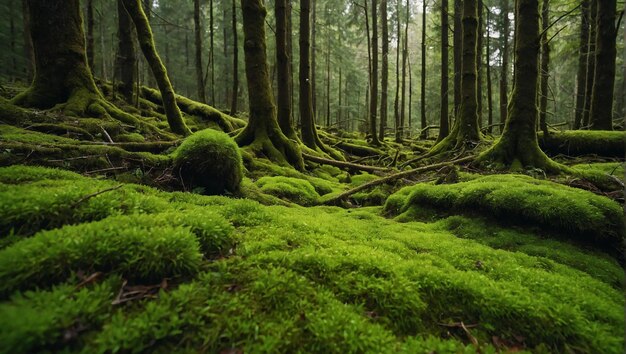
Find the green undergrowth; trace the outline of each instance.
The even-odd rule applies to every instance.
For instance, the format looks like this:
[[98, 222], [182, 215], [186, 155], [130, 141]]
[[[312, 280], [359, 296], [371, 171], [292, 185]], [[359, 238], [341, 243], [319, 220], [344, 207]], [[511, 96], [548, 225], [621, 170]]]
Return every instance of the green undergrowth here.
[[461, 183], [440, 185], [420, 184], [403, 189], [389, 198], [385, 206], [387, 213], [398, 215], [400, 220], [432, 220], [444, 215], [454, 214], [483, 215], [505, 224], [529, 225], [533, 228], [550, 230], [564, 239], [577, 241], [596, 248], [621, 256], [624, 239], [624, 220], [622, 207], [617, 203], [605, 197], [599, 196], [587, 191], [572, 188], [551, 182], [520, 175], [492, 175]]
[[[429, 353], [492, 353], [520, 348], [535, 352], [588, 352], [621, 353], [624, 343], [623, 295], [618, 285], [624, 283], [619, 264], [611, 258], [559, 241], [548, 231], [540, 235], [493, 225], [489, 220], [454, 217], [432, 223], [401, 223], [380, 217], [381, 207], [342, 210], [335, 207], [302, 207], [264, 206], [251, 200], [177, 192], [169, 193], [146, 187], [124, 185], [81, 201], [71, 219], [62, 216], [67, 210], [47, 214], [45, 221], [20, 229], [20, 237], [0, 251], [0, 352], [254, 352], [308, 352], [331, 353], [384, 352]], [[1, 208], [22, 215], [36, 215], [49, 205], [66, 204], [118, 185], [111, 181], [94, 180], [60, 170], [17, 166], [0, 168]], [[132, 285], [133, 292], [164, 281], [173, 284], [121, 305], [114, 301]], [[389, 199], [406, 200], [416, 187], [407, 187]], [[524, 178], [502, 176], [504, 183], [531, 183]], [[104, 273], [93, 281], [83, 282], [85, 274]], [[536, 184], [564, 194], [560, 188], [542, 182]], [[7, 200], [12, 190], [19, 196]], [[307, 190], [316, 191], [310, 181]], [[445, 185], [454, 191], [459, 185]], [[9, 207], [21, 200], [20, 207]]]

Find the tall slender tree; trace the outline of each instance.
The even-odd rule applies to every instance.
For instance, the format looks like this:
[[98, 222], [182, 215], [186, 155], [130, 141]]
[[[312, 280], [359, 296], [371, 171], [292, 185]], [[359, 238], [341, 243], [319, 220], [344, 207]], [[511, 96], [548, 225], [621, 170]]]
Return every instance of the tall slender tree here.
[[[456, 117], [460, 110], [462, 97], [461, 91], [462, 65], [462, 22], [463, 0], [454, 0], [454, 22], [453, 45], [454, 69], [454, 116]], [[506, 2], [507, 0], [502, 0]]]
[[448, 94], [449, 87], [448, 83], [449, 79], [449, 65], [448, 61], [449, 51], [448, 28], [449, 24], [448, 15], [448, 0], [441, 0], [441, 81], [441, 86], [440, 93], [441, 97], [440, 106], [440, 127], [437, 142], [443, 140], [449, 133], [449, 119], [448, 115], [449, 111]]
[[237, 21], [236, 0], [232, 0], [232, 21], [231, 21], [233, 36], [233, 84], [232, 88], [233, 90], [231, 99], [230, 112], [231, 115], [236, 115], [238, 108], [239, 79], [239, 65], [238, 44]]
[[510, 73], [509, 62], [509, 35], [510, 31], [509, 20], [509, 0], [502, 0], [501, 14], [503, 26], [502, 27], [502, 34], [501, 63], [499, 100], [500, 108], [500, 132], [503, 132], [507, 116], [508, 104], [508, 81]]
[[87, 0], [86, 4], [87, 20], [86, 48], [86, 51], [88, 63], [92, 71], [95, 69], [94, 50], [95, 43], [94, 28], [95, 19], [94, 18], [94, 7], [93, 0]]
[[580, 129], [582, 122], [584, 113], [587, 70], [587, 58], [589, 54], [589, 18], [590, 4], [589, 0], [581, 0], [581, 20], [579, 34], [579, 46], [578, 63], [576, 85], [576, 94], [575, 113], [573, 129]]
[[372, 34], [372, 38], [371, 42], [372, 48], [372, 63], [371, 68], [372, 72], [371, 79], [370, 102], [370, 107], [369, 111], [370, 117], [369, 132], [372, 145], [381, 145], [377, 133], [377, 128], [376, 124], [377, 118], [378, 88], [378, 43], [377, 4], [377, 0], [371, 0]]
[[297, 136], [292, 124], [291, 98], [290, 75], [290, 60], [287, 47], [287, 39], [288, 35], [287, 28], [287, 0], [276, 0], [275, 9], [276, 25], [275, 34], [276, 38], [277, 88], [278, 121], [283, 133], [290, 139], [297, 140]]
[[248, 146], [255, 153], [265, 156], [277, 163], [285, 164], [289, 163], [296, 168], [303, 169], [303, 162], [301, 152], [297, 143], [290, 140], [283, 134], [278, 124], [276, 109], [271, 88], [267, 60], [266, 47], [265, 20], [267, 13], [262, 0], [241, 0], [243, 19], [245, 64], [245, 69], [248, 86], [249, 108], [250, 115], [248, 125], [234, 138], [240, 147]]
[[194, 0], [194, 31], [195, 53], [195, 60], [196, 80], [197, 92], [198, 100], [203, 103], [206, 103], [206, 98], [204, 78], [202, 60], [202, 29], [200, 21], [200, 0]]
[[394, 111], [395, 133], [395, 141], [399, 143], [402, 142], [403, 137], [401, 127], [401, 120], [399, 107], [400, 101], [400, 56], [402, 39], [401, 24], [401, 15], [400, 17], [401, 9], [400, 10], [401, 0], [396, 0], [396, 36], [397, 40], [396, 49], [396, 86], [394, 104]]
[[116, 68], [116, 76], [119, 81], [119, 91], [129, 103], [133, 101], [133, 91], [137, 77], [136, 63], [137, 62], [134, 33], [132, 26], [132, 21], [125, 9], [122, 0], [117, 0], [118, 26], [118, 48]]
[[597, 21], [597, 16], [598, 0], [590, 0], [589, 7], [589, 31], [588, 46], [587, 65], [585, 85], [585, 94], [583, 114], [583, 120], [582, 127], [587, 130], [591, 124], [590, 118], [591, 106], [596, 64], [596, 43]]
[[462, 32], [463, 36], [462, 49], [463, 56], [462, 61], [462, 79], [461, 83], [462, 93], [461, 107], [454, 124], [450, 135], [434, 146], [429, 153], [431, 155], [445, 152], [451, 149], [459, 149], [467, 147], [472, 147], [482, 139], [479, 129], [478, 117], [477, 94], [477, 67], [476, 56], [478, 33], [478, 5], [477, 0], [464, 0], [463, 5]]
[[596, 130], [612, 130], [613, 109], [616, 57], [616, 30], [615, 26], [616, 14], [616, 0], [598, 0], [597, 5], [595, 61], [596, 66], [595, 70], [591, 104], [590, 121], [591, 129]]
[[539, 53], [540, 49], [539, 18], [539, 0], [516, 0], [515, 59], [515, 71], [512, 96], [507, 120], [502, 136], [491, 148], [479, 156], [478, 161], [482, 163], [491, 163], [512, 169], [531, 168], [539, 168], [549, 173], [556, 173], [561, 170], [560, 166], [548, 158], [539, 148], [536, 131], [538, 112], [536, 102], [539, 77]]
[[388, 114], [388, 91], [389, 59], [388, 57], [389, 53], [389, 41], [387, 0], [381, 0], [380, 6], [381, 8], [382, 42], [382, 60], [381, 83], [381, 94], [380, 119], [379, 140], [384, 141], [386, 127]]
[[401, 85], [400, 108], [400, 133], [403, 139], [405, 135], [406, 111], [406, 81], [407, 71], [408, 49], [408, 29], [410, 17], [410, 4], [408, 0], [406, 2], [406, 8], [405, 25], [403, 38], [402, 45], [402, 66]]
[[421, 97], [420, 101], [421, 125], [422, 130], [420, 136], [423, 139], [427, 137], [427, 132], [426, 128], [427, 126], [426, 103], [426, 18], [427, 2], [426, 0], [422, 0], [423, 5], [422, 12], [422, 29], [421, 48], [422, 52], [421, 63]]
[[542, 25], [541, 48], [540, 80], [539, 105], [539, 125], [544, 134], [548, 134], [547, 121], [548, 92], [549, 86], [548, 80], [549, 80], [550, 47], [548, 35], [548, 31], [550, 23], [550, 13], [549, 0], [542, 0]]
[[486, 8], [486, 49], [485, 62], [486, 72], [487, 94], [488, 113], [487, 132], [492, 134], [493, 126], [493, 99], [492, 80], [491, 59], [491, 38], [490, 15], [490, 10]]

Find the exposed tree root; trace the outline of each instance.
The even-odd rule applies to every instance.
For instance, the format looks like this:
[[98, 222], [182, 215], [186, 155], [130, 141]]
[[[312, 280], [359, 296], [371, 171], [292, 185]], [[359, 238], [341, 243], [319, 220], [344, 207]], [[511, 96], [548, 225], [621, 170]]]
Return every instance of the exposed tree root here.
[[374, 172], [386, 172], [390, 171], [390, 169], [382, 167], [371, 166], [363, 165], [342, 161], [333, 160], [319, 157], [303, 153], [302, 155], [304, 159], [310, 161], [325, 164], [348, 169], [364, 171], [373, 173]]
[[433, 164], [397, 173], [366, 183], [347, 191], [328, 199], [324, 200], [321, 204], [328, 205], [336, 205], [350, 196], [354, 194], [378, 185], [389, 183], [400, 179], [405, 178], [417, 173], [435, 170], [449, 165], [458, 164], [471, 161], [476, 157], [474, 156], [470, 156], [462, 158], [456, 160]]
[[304, 170], [304, 163], [299, 144], [296, 142], [288, 139], [280, 130], [277, 124], [271, 124], [275, 127], [268, 129], [255, 129], [250, 125], [246, 126], [234, 139], [240, 147], [247, 149], [256, 156], [261, 157], [265, 157], [269, 160], [284, 166], [289, 164], [299, 170]]

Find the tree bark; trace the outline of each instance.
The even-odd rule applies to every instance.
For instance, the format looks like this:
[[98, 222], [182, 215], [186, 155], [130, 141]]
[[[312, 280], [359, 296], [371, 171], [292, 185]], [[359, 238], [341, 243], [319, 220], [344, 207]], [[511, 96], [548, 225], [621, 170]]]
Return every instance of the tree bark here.
[[371, 140], [371, 144], [376, 146], [381, 145], [377, 135], [377, 128], [376, 124], [377, 116], [378, 94], [378, 36], [377, 13], [377, 0], [371, 0], [372, 2], [371, 8], [372, 16], [372, 38], [371, 42], [372, 46], [372, 67], [371, 65], [372, 72], [371, 79], [370, 102], [370, 107], [369, 111], [370, 117], [369, 132]]
[[426, 10], [427, 8], [425, 0], [423, 0], [422, 19], [422, 39], [421, 48], [422, 52], [421, 65], [421, 97], [420, 101], [421, 109], [421, 131], [420, 138], [424, 140], [427, 136], [427, 130], [425, 129], [427, 125], [426, 106], [426, 42]]
[[539, 19], [539, 0], [534, 0], [516, 0], [515, 68], [514, 85], [507, 121], [502, 135], [495, 145], [479, 156], [478, 161], [484, 163], [494, 163], [499, 166], [517, 170], [524, 168], [539, 168], [549, 173], [556, 173], [560, 171], [560, 166], [548, 158], [539, 148], [536, 130], [538, 114], [536, 103], [539, 74], [539, 52], [540, 48]]
[[209, 52], [211, 67], [211, 103], [214, 107], [216, 104], [216, 97], [215, 92], [216, 94], [215, 83], [215, 76], [214, 41], [214, 15], [213, 0], [210, 0], [209, 4], [210, 8], [209, 17], [210, 49]]
[[129, 103], [133, 103], [133, 91], [137, 77], [136, 62], [136, 55], [135, 40], [132, 25], [132, 21], [129, 16], [124, 7], [122, 0], [117, 0], [118, 24], [118, 39], [117, 70], [117, 78], [119, 81], [119, 91]]
[[277, 91], [278, 119], [279, 125], [284, 135], [293, 140], [298, 140], [292, 124], [291, 99], [291, 89], [289, 80], [290, 76], [290, 59], [287, 47], [287, 0], [276, 0], [275, 8], [276, 24], [276, 34], [277, 78]]
[[302, 155], [297, 143], [290, 141], [282, 132], [278, 124], [277, 115], [271, 88], [267, 60], [266, 47], [265, 20], [267, 13], [262, 0], [241, 0], [243, 19], [245, 64], [245, 69], [248, 86], [249, 108], [250, 115], [248, 123], [244, 129], [235, 139], [240, 146], [249, 146], [254, 152], [278, 163], [284, 164], [288, 163], [297, 168], [303, 169]]
[[487, 11], [487, 15], [486, 18], [487, 22], [486, 45], [486, 61], [485, 63], [486, 67], [487, 93], [488, 115], [488, 125], [487, 129], [488, 133], [492, 133], [493, 127], [493, 99], [492, 80], [490, 58], [491, 49], [490, 44], [491, 43], [489, 21], [490, 23], [490, 11]]
[[591, 124], [590, 117], [592, 97], [596, 64], [595, 60], [596, 58], [595, 52], [596, 52], [597, 12], [598, 4], [598, 0], [590, 0], [589, 19], [589, 39], [587, 61], [587, 65], [585, 85], [585, 102], [583, 112], [583, 120], [582, 127], [585, 129], [589, 129]]
[[[462, 22], [463, 0], [454, 0], [454, 22], [453, 45], [454, 67], [454, 114], [455, 120], [460, 110], [462, 97], [461, 90], [462, 64]], [[506, 2], [507, 0], [502, 0]]]
[[311, 86], [311, 91], [313, 115], [314, 119], [317, 117], [317, 110], [316, 71], [317, 67], [316, 65], [317, 37], [316, 24], [317, 20], [316, 1], [312, 0], [311, 5], [311, 21], [310, 25], [311, 29], [311, 40], [310, 38], [311, 46], [310, 54], [311, 56], [311, 72], [310, 76]]
[[142, 51], [153, 73], [162, 96], [164, 109], [170, 128], [175, 134], [188, 135], [191, 133], [183, 120], [181, 112], [176, 103], [175, 94], [167, 73], [167, 71], [158, 54], [154, 43], [152, 31], [149, 23], [144, 11], [140, 0], [123, 0], [125, 8], [133, 21], [137, 30], [138, 40]]
[[550, 54], [550, 48], [548, 36], [547, 34], [550, 23], [550, 17], [549, 0], [543, 0], [542, 5], [542, 28], [541, 47], [540, 92], [540, 100], [539, 123], [540, 128], [546, 136], [548, 132], [546, 117], [547, 118], [548, 93], [548, 89]]
[[477, 101], [478, 123], [479, 127], [482, 126], [483, 112], [483, 61], [483, 47], [484, 27], [483, 12], [484, 14], [483, 0], [478, 0], [478, 30], [477, 43], [476, 54], [477, 76]]
[[589, 0], [581, 0], [581, 14], [580, 37], [577, 75], [576, 102], [573, 129], [577, 130], [581, 128], [584, 111], [585, 101], [585, 95], [587, 71], [587, 58], [589, 54], [589, 10], [590, 12], [589, 4]]
[[194, 0], [194, 31], [195, 53], [195, 64], [196, 78], [197, 92], [198, 100], [202, 103], [206, 103], [206, 98], [204, 78], [202, 60], [202, 29], [200, 21], [200, 0]]
[[233, 89], [230, 108], [230, 115], [236, 116], [238, 108], [239, 77], [238, 74], [239, 69], [238, 66], [239, 61], [238, 56], [238, 42], [236, 8], [236, 0], [232, 0], [232, 22], [233, 44]]
[[441, 49], [442, 53], [441, 58], [441, 88], [440, 93], [441, 97], [440, 108], [440, 125], [437, 143], [449, 135], [449, 119], [448, 115], [449, 111], [448, 94], [449, 87], [448, 83], [449, 79], [449, 65], [448, 61], [449, 51], [448, 28], [449, 24], [448, 15], [448, 0], [441, 0]]
[[32, 82], [34, 75], [34, 65], [35, 65], [33, 44], [30, 33], [30, 17], [28, 9], [27, 0], [22, 0], [23, 25], [24, 41], [24, 56], [26, 59], [26, 73], [28, 82]]
[[382, 0], [380, 5], [381, 9], [382, 33], [382, 60], [381, 83], [381, 94], [380, 117], [380, 121], [379, 140], [384, 142], [386, 123], [387, 125], [388, 109], [388, 88], [389, 62], [388, 58], [389, 52], [389, 44], [388, 21], [387, 0]]
[[509, 66], [509, 32], [510, 34], [509, 25], [509, 0], [503, 0], [501, 9], [502, 13], [503, 29], [502, 28], [503, 35], [502, 62], [500, 80], [500, 132], [503, 132], [505, 123], [507, 118], [508, 104], [508, 88]]
[[399, 108], [400, 82], [400, 55], [402, 39], [400, 15], [400, 8], [401, 0], [396, 0], [397, 25], [396, 32], [397, 41], [396, 56], [396, 85], [394, 105], [395, 138], [395, 142], [401, 143], [403, 138], [401, 131], [401, 121]]
[[86, 52], [87, 56], [88, 64], [92, 71], [93, 71], [95, 67], [94, 54], [94, 17], [93, 0], [87, 0], [86, 7], [87, 5], [87, 24], [86, 47]]
[[591, 129], [596, 130], [612, 130], [613, 106], [616, 58], [616, 30], [615, 26], [616, 14], [616, 0], [602, 0], [597, 2], [597, 28], [596, 37], [595, 60], [596, 65], [593, 85], [590, 117]]
[[410, 6], [409, 0], [406, 0], [406, 6], [405, 29], [403, 38], [402, 63], [401, 95], [400, 100], [400, 134], [403, 140], [404, 139], [405, 133], [404, 129], [406, 120], [406, 79], [407, 71], [408, 45], [408, 28], [410, 17]]

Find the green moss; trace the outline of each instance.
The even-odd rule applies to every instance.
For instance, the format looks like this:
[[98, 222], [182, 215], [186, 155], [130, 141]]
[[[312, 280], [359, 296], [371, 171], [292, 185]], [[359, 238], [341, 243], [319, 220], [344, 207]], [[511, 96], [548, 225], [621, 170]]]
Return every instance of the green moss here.
[[568, 131], [553, 133], [546, 137], [541, 133], [539, 135], [539, 143], [542, 149], [547, 153], [553, 155], [563, 154], [570, 156], [576, 156], [592, 154], [608, 157], [616, 157], [623, 158], [625, 154], [626, 138], [626, 132], [620, 131], [574, 130], [576, 131]]
[[[546, 228], [555, 231], [567, 239], [577, 240], [615, 254], [621, 253], [624, 236], [623, 212], [620, 206], [611, 200], [586, 191], [571, 188], [551, 182], [537, 180], [523, 175], [493, 175], [466, 182], [449, 185], [437, 185], [419, 184], [413, 187], [400, 210], [402, 212], [429, 207], [449, 213], [477, 213], [503, 221], [525, 226]], [[398, 200], [394, 199], [386, 210], [390, 211], [398, 208]]]
[[264, 177], [256, 181], [256, 185], [265, 193], [294, 202], [301, 205], [310, 205], [314, 204], [318, 201], [320, 196], [310, 182], [296, 178], [277, 176], [275, 177]]
[[136, 133], [129, 133], [125, 134], [121, 134], [116, 137], [117, 142], [137, 142], [142, 143], [140, 142], [145, 142], [145, 138], [143, 135]]
[[195, 133], [186, 139], [173, 153], [174, 166], [175, 170], [180, 171], [180, 175], [186, 188], [190, 189], [201, 188], [203, 193], [210, 194], [222, 194], [226, 192], [237, 192], [243, 176], [242, 158], [237, 145], [227, 134], [217, 131], [208, 129]]
[[54, 135], [32, 131], [12, 126], [0, 124], [0, 141], [15, 143], [40, 144], [78, 144], [79, 141]]
[[573, 165], [572, 168], [579, 171], [586, 172], [593, 172], [605, 174], [616, 177], [622, 179], [625, 174], [625, 164], [620, 162], [608, 162], [606, 163], [584, 163]]

